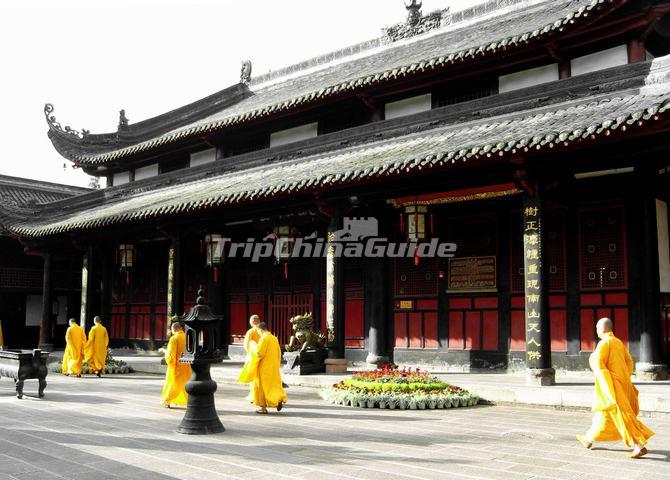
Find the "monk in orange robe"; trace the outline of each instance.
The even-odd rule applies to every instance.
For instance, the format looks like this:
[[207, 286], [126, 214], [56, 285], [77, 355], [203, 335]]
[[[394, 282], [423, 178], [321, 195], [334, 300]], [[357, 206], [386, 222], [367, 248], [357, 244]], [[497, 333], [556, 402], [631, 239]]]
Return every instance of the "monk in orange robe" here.
[[250, 361], [246, 363], [238, 379], [241, 383], [251, 383], [251, 396], [253, 404], [260, 408], [255, 413], [268, 414], [267, 407], [275, 408], [280, 412], [287, 401], [287, 397], [283, 388], [280, 374], [281, 350], [278, 339], [267, 330], [267, 325], [261, 321], [257, 328], [260, 338], [257, 344], [250, 342]]
[[[246, 354], [245, 363], [243, 367], [243, 371], [246, 369], [251, 368], [250, 363], [252, 362], [251, 349], [256, 348], [257, 344], [260, 339], [260, 334], [257, 327], [260, 323], [260, 316], [254, 313], [249, 319], [249, 325], [250, 327], [246, 333], [243, 342], [243, 346]], [[248, 400], [253, 403], [253, 384], [250, 384], [250, 391], [247, 397]]]
[[648, 453], [645, 446], [654, 432], [644, 425], [637, 417], [639, 413], [638, 392], [631, 380], [634, 369], [634, 363], [626, 347], [613, 333], [612, 321], [608, 318], [601, 318], [597, 324], [597, 333], [600, 341], [589, 360], [590, 365], [595, 375], [595, 396], [593, 409], [595, 413], [592, 426], [584, 435], [577, 435], [577, 439], [587, 448], [591, 448], [593, 442], [606, 442], [623, 440], [627, 446], [634, 450], [627, 455], [631, 458], [640, 458]]
[[85, 348], [85, 357], [90, 373], [101, 377], [104, 372], [107, 356], [107, 350], [109, 342], [109, 338], [107, 330], [103, 325], [99, 316], [94, 316], [94, 325], [89, 332], [88, 339]]
[[84, 330], [79, 326], [74, 318], [69, 320], [69, 327], [66, 332], [66, 345], [61, 370], [64, 375], [75, 375], [81, 377], [84, 359], [84, 350], [87, 339]]
[[164, 353], [167, 366], [166, 378], [162, 394], [162, 402], [164, 407], [169, 408], [173, 405], [186, 406], [188, 397], [185, 389], [185, 385], [191, 377], [191, 369], [190, 365], [180, 363], [179, 361], [185, 351], [186, 339], [183, 326], [180, 322], [176, 322], [171, 325], [172, 335], [168, 343], [167, 349], [161, 349]]

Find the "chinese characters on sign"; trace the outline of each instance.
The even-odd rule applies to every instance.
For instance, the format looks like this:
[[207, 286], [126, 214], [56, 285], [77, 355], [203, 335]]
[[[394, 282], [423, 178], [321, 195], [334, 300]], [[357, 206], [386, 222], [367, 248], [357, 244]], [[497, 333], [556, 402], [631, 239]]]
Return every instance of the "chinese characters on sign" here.
[[455, 258], [449, 259], [448, 292], [473, 291], [495, 291], [497, 286], [496, 256], [481, 256], [479, 257], [473, 257]]
[[533, 198], [524, 200], [523, 221], [523, 234], [525, 287], [526, 337], [526, 355], [528, 368], [542, 368], [543, 356], [543, 334], [542, 329], [545, 322], [543, 318], [542, 273], [542, 246], [541, 237], [542, 223], [540, 201]]

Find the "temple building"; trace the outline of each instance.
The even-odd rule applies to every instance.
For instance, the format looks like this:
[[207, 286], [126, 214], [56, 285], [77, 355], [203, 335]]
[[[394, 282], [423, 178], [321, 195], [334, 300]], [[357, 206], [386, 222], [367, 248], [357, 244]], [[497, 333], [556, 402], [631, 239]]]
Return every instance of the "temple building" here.
[[[380, 37], [269, 73], [255, 76], [251, 62], [243, 62], [239, 84], [159, 116], [132, 124], [121, 110], [117, 132], [98, 134], [62, 127], [48, 103], [44, 109], [50, 141], [61, 155], [91, 175], [107, 179], [106, 189], [66, 192], [9, 208], [3, 197], [0, 213], [1, 241], [44, 258], [29, 264], [40, 271], [42, 307], [41, 345], [52, 347], [61, 321], [52, 299], [61, 299], [87, 325], [100, 313], [109, 329], [113, 345], [155, 349], [165, 343], [169, 318], [188, 310], [201, 284], [215, 312], [225, 317], [224, 341], [230, 356], [238, 355], [249, 315], [258, 312], [284, 344], [289, 337], [289, 317], [310, 311], [327, 336], [330, 356], [362, 362], [422, 363], [457, 368], [526, 368], [540, 384], [552, 383], [553, 368], [585, 369], [596, 342], [595, 323], [602, 316], [612, 317], [616, 335], [629, 345], [640, 378], [665, 379], [670, 352], [670, 251], [667, 204], [670, 190], [670, 2], [663, 0], [497, 0], [454, 13], [448, 9], [424, 14], [418, 1], [409, 2], [406, 21], [384, 29]], [[438, 241], [454, 246], [453, 256], [394, 255], [353, 257], [333, 255], [339, 234], [350, 230], [398, 244]], [[290, 247], [308, 236], [324, 255], [292, 256]], [[240, 253], [260, 242], [272, 242], [274, 253], [253, 259]], [[2, 324], [6, 333], [22, 325], [18, 317]], [[56, 272], [63, 268], [77, 278], [74, 285]], [[0, 295], [5, 306], [5, 277], [0, 277]]]

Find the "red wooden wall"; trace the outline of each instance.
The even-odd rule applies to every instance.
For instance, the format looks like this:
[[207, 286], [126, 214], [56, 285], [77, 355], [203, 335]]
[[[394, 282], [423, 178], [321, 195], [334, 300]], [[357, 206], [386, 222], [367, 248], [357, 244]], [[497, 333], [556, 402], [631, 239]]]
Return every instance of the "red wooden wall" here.
[[599, 318], [608, 317], [613, 320], [615, 335], [628, 345], [628, 331], [629, 309], [625, 223], [623, 206], [611, 206], [597, 209], [585, 209], [579, 212], [579, 257], [580, 295], [580, 329], [581, 351], [588, 352], [593, 351], [596, 341], [595, 324]]
[[137, 245], [136, 266], [131, 270], [129, 275], [117, 271], [114, 276], [114, 282], [112, 288], [112, 312], [110, 335], [112, 339], [145, 340], [165, 340], [167, 336], [167, 244], [163, 242], [142, 244]]
[[394, 344], [396, 348], [423, 349], [435, 349], [439, 348], [438, 323], [438, 297], [439, 276], [437, 259], [421, 259], [419, 265], [415, 265], [412, 259], [403, 258], [395, 260], [394, 287], [394, 326], [395, 340]]
[[448, 308], [449, 333], [448, 348], [454, 350], [485, 350], [498, 351], [498, 345], [499, 305], [498, 296], [477, 295], [453, 297], [448, 299]]

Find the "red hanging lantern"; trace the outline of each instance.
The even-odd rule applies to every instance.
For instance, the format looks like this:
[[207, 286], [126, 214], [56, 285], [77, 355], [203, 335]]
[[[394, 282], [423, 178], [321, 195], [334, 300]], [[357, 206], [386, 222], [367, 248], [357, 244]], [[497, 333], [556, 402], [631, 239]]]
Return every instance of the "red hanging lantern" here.
[[291, 227], [286, 225], [276, 227], [274, 231], [275, 237], [275, 243], [274, 247], [276, 262], [282, 264], [284, 280], [288, 280], [289, 271], [288, 266], [289, 259], [292, 255], [295, 243], [295, 239], [297, 235], [297, 229]]
[[214, 283], [218, 283], [219, 279], [219, 267], [224, 264], [225, 258], [225, 240], [222, 234], [209, 234], [204, 237], [204, 242], [206, 253], [206, 263], [208, 267], [212, 269]]
[[120, 244], [117, 249], [117, 263], [119, 267], [119, 270], [121, 273], [125, 273], [126, 284], [129, 285], [130, 283], [130, 270], [135, 267], [136, 261], [136, 250], [134, 244]]
[[426, 215], [428, 210], [426, 205], [421, 205], [417, 202], [411, 203], [404, 206], [405, 214], [407, 217], [407, 236], [410, 241], [420, 241], [426, 239]]

